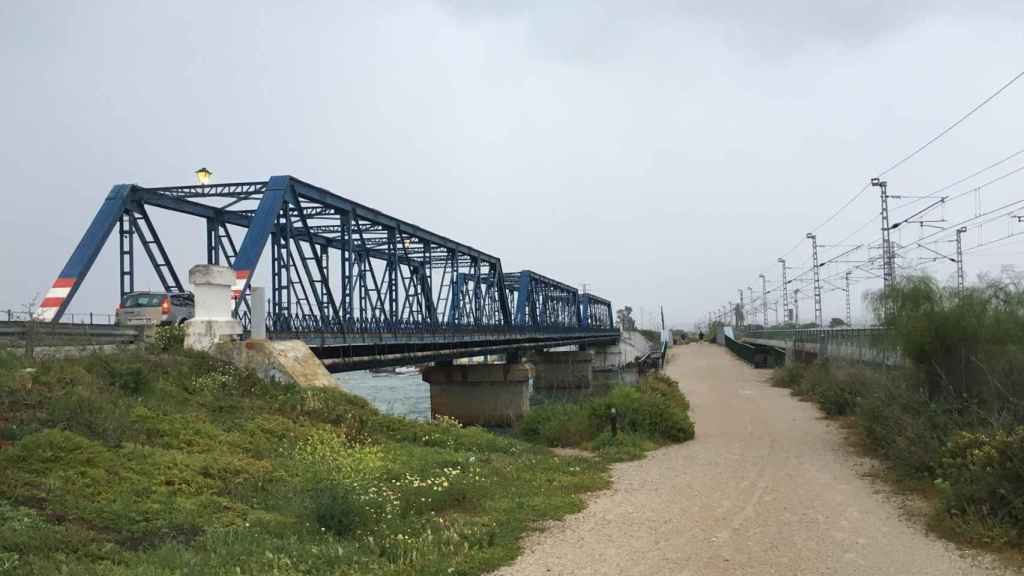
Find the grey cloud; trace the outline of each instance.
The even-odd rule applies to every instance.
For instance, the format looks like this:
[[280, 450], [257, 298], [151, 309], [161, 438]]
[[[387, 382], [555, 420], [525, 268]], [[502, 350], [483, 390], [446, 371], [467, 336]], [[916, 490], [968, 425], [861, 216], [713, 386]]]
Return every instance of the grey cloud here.
[[735, 0], [664, 1], [569, 0], [556, 2], [537, 0], [518, 2], [475, 2], [471, 0], [438, 0], [442, 6], [457, 18], [472, 22], [491, 20], [522, 23], [533, 43], [541, 50], [561, 58], [586, 60], [606, 60], [647, 36], [707, 35], [751, 57], [784, 58], [814, 46], [863, 46], [934, 18], [945, 17], [966, 21], [1020, 17], [1024, 12], [1024, 4], [1013, 0], [982, 0], [966, 3], [955, 3], [939, 0], [862, 0], [840, 1], [790, 0], [761, 1]]
[[[777, 282], [779, 257], [858, 189], [871, 174], [908, 152], [1019, 70], [1024, 44], [1017, 4], [990, 0], [953, 7], [938, 2], [834, 3], [758, 2], [663, 3], [554, 1], [541, 3], [323, 2], [294, 6], [268, 0], [230, 3], [41, 0], [0, 3], [0, 171], [7, 183], [0, 206], [0, 309], [26, 302], [49, 286], [113, 183], [164, 185], [192, 181], [192, 170], [207, 164], [219, 182], [252, 180], [286, 172], [499, 256], [507, 270], [530, 268], [636, 308], [651, 310], [664, 303], [669, 322], [687, 323], [736, 296], [736, 288], [758, 284], [758, 271]], [[1022, 146], [1021, 83], [889, 178], [894, 193], [927, 193]], [[110, 311], [117, 301], [116, 240], [104, 251], [72, 306], [77, 311]], [[160, 215], [158, 223], [180, 271], [203, 259], [202, 223]], [[835, 242], [878, 213], [878, 197], [865, 195], [819, 233], [822, 244]], [[1019, 181], [1009, 179], [985, 192], [982, 209], [1019, 196]], [[971, 251], [968, 276], [1013, 262]], [[970, 197], [947, 208], [951, 220], [975, 210]], [[826, 315], [842, 315], [842, 297], [826, 294]], [[803, 242], [787, 257], [800, 267], [811, 255]], [[876, 242], [873, 224], [850, 241]], [[920, 231], [904, 226], [898, 240], [909, 243]], [[1006, 221], [971, 242], [994, 238]], [[951, 270], [938, 262], [933, 269], [944, 278]], [[877, 285], [867, 280], [855, 288], [858, 294]], [[148, 272], [138, 286], [157, 285]]]

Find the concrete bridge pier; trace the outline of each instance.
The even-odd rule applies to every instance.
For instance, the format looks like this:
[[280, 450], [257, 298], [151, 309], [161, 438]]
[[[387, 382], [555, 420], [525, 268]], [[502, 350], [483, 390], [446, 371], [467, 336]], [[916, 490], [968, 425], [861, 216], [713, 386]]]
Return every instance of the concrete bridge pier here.
[[533, 372], [532, 366], [516, 361], [497, 364], [444, 364], [427, 367], [422, 372], [422, 379], [430, 385], [432, 417], [447, 416], [455, 419], [465, 425], [500, 426], [510, 426], [525, 415], [529, 407], [529, 382]]
[[594, 359], [594, 354], [588, 351], [538, 351], [531, 355], [529, 361], [535, 367], [534, 387], [538, 389], [589, 389], [592, 385], [592, 374]]

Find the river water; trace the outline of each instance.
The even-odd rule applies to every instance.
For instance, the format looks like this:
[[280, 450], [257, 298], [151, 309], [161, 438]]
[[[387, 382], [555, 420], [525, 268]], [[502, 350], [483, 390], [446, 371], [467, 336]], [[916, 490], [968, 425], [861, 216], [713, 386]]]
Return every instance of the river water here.
[[[372, 374], [367, 371], [359, 371], [338, 374], [334, 376], [344, 390], [368, 399], [378, 410], [384, 413], [419, 420], [429, 420], [431, 415], [429, 384], [423, 381], [419, 373], [415, 372], [404, 374]], [[605, 392], [612, 386], [619, 384], [628, 385], [636, 385], [637, 377], [635, 371], [593, 372], [593, 387], [583, 390], [536, 390], [531, 386], [530, 404], [536, 406], [553, 400], [570, 401]]]

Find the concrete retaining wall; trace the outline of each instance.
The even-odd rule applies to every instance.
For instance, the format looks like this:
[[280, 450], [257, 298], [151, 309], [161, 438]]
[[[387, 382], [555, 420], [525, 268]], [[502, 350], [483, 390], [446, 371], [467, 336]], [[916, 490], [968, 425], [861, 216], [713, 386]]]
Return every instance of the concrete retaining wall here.
[[594, 355], [592, 366], [593, 370], [611, 370], [620, 368], [633, 361], [637, 358], [652, 351], [650, 343], [639, 331], [622, 331], [619, 344], [613, 346], [597, 347], [592, 348]]

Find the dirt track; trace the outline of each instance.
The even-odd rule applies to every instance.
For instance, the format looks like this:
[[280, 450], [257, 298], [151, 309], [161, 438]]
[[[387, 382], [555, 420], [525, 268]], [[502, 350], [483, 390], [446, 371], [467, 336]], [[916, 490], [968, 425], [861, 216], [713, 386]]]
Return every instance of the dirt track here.
[[689, 396], [697, 426], [697, 440], [657, 451], [644, 460], [615, 467], [613, 488], [593, 498], [586, 510], [532, 537], [519, 561], [498, 574], [533, 575], [591, 574], [680, 575], [926, 575], [1001, 574], [995, 563], [964, 555], [901, 517], [898, 505], [877, 482], [863, 477], [870, 464], [851, 454], [835, 425], [824, 420], [812, 404], [799, 402], [766, 382], [768, 371], [754, 371], [716, 345], [692, 345], [673, 349], [667, 371]]

